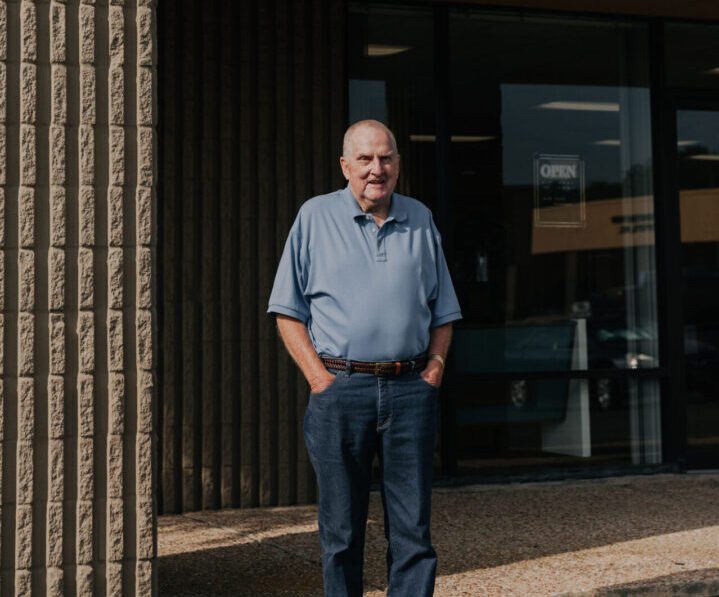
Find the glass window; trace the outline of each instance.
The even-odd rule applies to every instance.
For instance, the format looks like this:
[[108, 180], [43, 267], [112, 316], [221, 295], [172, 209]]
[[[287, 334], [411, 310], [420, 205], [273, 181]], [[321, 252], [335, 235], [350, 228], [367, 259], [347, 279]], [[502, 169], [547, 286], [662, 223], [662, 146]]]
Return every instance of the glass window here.
[[[659, 367], [655, 281], [654, 214], [646, 26], [600, 19], [530, 17], [465, 8], [449, 10], [450, 63], [436, 65], [449, 73], [449, 115], [438, 115], [433, 76], [438, 56], [433, 42], [434, 18], [430, 9], [353, 2], [349, 10], [349, 121], [376, 117], [394, 129], [403, 161], [398, 191], [420, 198], [436, 210], [437, 169], [444, 166], [449, 174], [447, 221], [442, 221], [445, 249], [465, 319], [455, 327], [452, 364], [447, 373], [447, 444], [463, 472], [611, 463], [655, 463], [660, 461], [659, 385], [655, 379], [628, 377], [627, 370]], [[436, 138], [448, 134], [449, 162], [437, 163]], [[591, 379], [572, 378], [575, 371], [607, 371]], [[438, 116], [449, 116], [450, 131], [437, 131]]]
[[719, 111], [703, 110], [677, 110], [677, 148], [681, 229], [681, 254], [683, 290], [684, 354], [686, 370], [687, 446], [687, 464], [694, 468], [713, 468], [719, 461], [719, 308], [717, 304], [719, 293]]
[[[581, 368], [650, 368], [658, 366], [649, 94], [646, 76], [646, 32], [642, 26], [586, 21], [487, 16], [470, 12], [455, 12], [451, 20], [451, 64], [452, 88], [451, 141], [453, 267], [466, 323], [457, 340], [468, 348], [460, 360], [472, 371], [535, 370], [569, 370], [573, 335], [570, 329], [579, 319], [587, 323]], [[484, 357], [487, 350], [494, 356], [491, 362]]]
[[[608, 467], [629, 464], [650, 464], [661, 462], [661, 436], [659, 428], [659, 395], [658, 380], [616, 379], [602, 379], [594, 395], [585, 380], [557, 379], [528, 379], [471, 381], [466, 392], [456, 391], [456, 415], [458, 423], [452, 435], [458, 460], [457, 465], [458, 473], [490, 475], [504, 473], [509, 469], [515, 474], [526, 473], [542, 468], [543, 474], [591, 465]], [[483, 396], [481, 400], [471, 399], [472, 396]]]
[[401, 193], [417, 198], [431, 207], [435, 207], [436, 185], [435, 124], [436, 119], [433, 75], [434, 69], [433, 22], [431, 10], [370, 5], [363, 3], [351, 3], [349, 8], [348, 51], [349, 91], [349, 122], [370, 118], [385, 122], [395, 134], [401, 159], [401, 172], [397, 190]]
[[[652, 368], [659, 366], [655, 279], [655, 248], [650, 115], [646, 29], [643, 25], [597, 20], [499, 15], [468, 9], [451, 11], [450, 24], [451, 125], [450, 136], [452, 272], [465, 318], [455, 330], [456, 416], [460, 468], [486, 468], [487, 459], [515, 457], [517, 466], [575, 458], [586, 461], [659, 462], [659, 384], [623, 379], [614, 373], [597, 380], [524, 378], [520, 372], [560, 372]], [[485, 381], [500, 373], [496, 382]]]
[[719, 28], [715, 25], [676, 23], [666, 23], [665, 31], [666, 78], [669, 86], [682, 88], [719, 90]]
[[[683, 296], [683, 314], [684, 358], [686, 370], [685, 402], [686, 408], [686, 460], [689, 468], [714, 468], [719, 460], [719, 317], [716, 298], [719, 287], [719, 150], [719, 113], [714, 102], [704, 104], [704, 109], [680, 109], [676, 110], [677, 142], [676, 153], [681, 239], [681, 265]], [[719, 26], [706, 24], [666, 23], [665, 30], [666, 74], [668, 85], [691, 98], [706, 90], [712, 101], [719, 89]]]

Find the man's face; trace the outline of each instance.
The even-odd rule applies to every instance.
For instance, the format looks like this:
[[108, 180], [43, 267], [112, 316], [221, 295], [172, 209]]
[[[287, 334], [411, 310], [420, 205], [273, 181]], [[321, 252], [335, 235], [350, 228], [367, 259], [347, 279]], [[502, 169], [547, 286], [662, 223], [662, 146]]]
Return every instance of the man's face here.
[[355, 197], [363, 204], [370, 208], [381, 205], [388, 201], [395, 188], [399, 174], [399, 154], [393, 150], [390, 140], [386, 132], [379, 128], [367, 126], [356, 130], [352, 136], [351, 148], [351, 155], [340, 158], [343, 173]]

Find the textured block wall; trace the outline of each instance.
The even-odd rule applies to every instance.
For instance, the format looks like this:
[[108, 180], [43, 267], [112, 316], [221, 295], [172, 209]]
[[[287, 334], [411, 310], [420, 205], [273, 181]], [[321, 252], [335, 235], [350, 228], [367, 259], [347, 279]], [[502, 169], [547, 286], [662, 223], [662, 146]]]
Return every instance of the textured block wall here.
[[12, 1], [0, 1], [0, 326], [2, 330], [0, 404], [0, 593], [4, 595], [152, 595], [155, 546], [153, 487], [154, 307], [154, 136], [155, 20], [153, 0], [78, 0]]
[[158, 426], [161, 436], [160, 480], [161, 510], [167, 512], [308, 502], [315, 499], [314, 481], [302, 438], [302, 424], [308, 388], [278, 340], [274, 322], [264, 314], [279, 256], [299, 205], [308, 197], [344, 186], [338, 162], [346, 119], [345, 36], [346, 6], [344, 0], [205, 0], [179, 0], [158, 4], [160, 140], [160, 292], [161, 384]]

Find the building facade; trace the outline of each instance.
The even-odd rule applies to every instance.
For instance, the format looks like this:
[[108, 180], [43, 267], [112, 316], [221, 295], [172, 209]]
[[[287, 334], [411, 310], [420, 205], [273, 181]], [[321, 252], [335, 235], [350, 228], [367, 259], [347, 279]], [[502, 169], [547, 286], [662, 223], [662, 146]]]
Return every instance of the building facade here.
[[442, 395], [436, 474], [438, 482], [593, 475], [716, 467], [717, 316], [710, 304], [716, 277], [715, 144], [719, 49], [714, 41], [718, 11], [709, 3], [655, 3], [469, 2], [369, 2], [275, 4], [160, 4], [160, 102], [161, 290], [160, 505], [161, 511], [301, 503], [316, 497], [300, 431], [308, 391], [264, 313], [277, 261], [298, 206], [310, 196], [343, 186], [337, 161], [344, 126], [367, 116], [385, 121], [396, 133], [402, 162], [399, 191], [419, 198], [433, 208], [465, 317], [458, 325]]
[[211, 508], [285, 505], [315, 501], [316, 491], [300, 429], [308, 391], [265, 312], [277, 262], [298, 207], [306, 198], [343, 186], [338, 161], [344, 128], [357, 118], [379, 118], [395, 131], [403, 162], [399, 190], [427, 203], [435, 215], [465, 318], [457, 327], [442, 394], [436, 460], [437, 483], [713, 468], [719, 466], [719, 315], [714, 298], [719, 284], [719, 10], [712, 1], [683, 2], [548, 0], [496, 0], [489, 2], [304, 0], [297, 1], [7, 0], [0, 3], [0, 171], [2, 315], [0, 594], [154, 594], [155, 514]]

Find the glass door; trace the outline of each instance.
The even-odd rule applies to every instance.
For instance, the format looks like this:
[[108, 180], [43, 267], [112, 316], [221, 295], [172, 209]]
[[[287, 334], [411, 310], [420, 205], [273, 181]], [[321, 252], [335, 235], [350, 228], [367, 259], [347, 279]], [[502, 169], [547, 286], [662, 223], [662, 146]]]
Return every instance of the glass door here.
[[465, 319], [455, 327], [452, 381], [449, 396], [454, 426], [451, 438], [459, 475], [522, 474], [541, 470], [655, 464], [661, 460], [659, 389], [656, 379], [635, 370], [659, 370], [655, 273], [654, 204], [646, 26], [637, 23], [504, 14], [459, 8], [450, 10], [449, 27], [449, 167], [450, 191], [448, 231], [453, 246], [447, 255]]
[[719, 468], [719, 299], [719, 190], [719, 110], [681, 110], [677, 111], [677, 167], [681, 238], [681, 266], [683, 289], [683, 321], [686, 376], [687, 441], [687, 463], [690, 468]]

